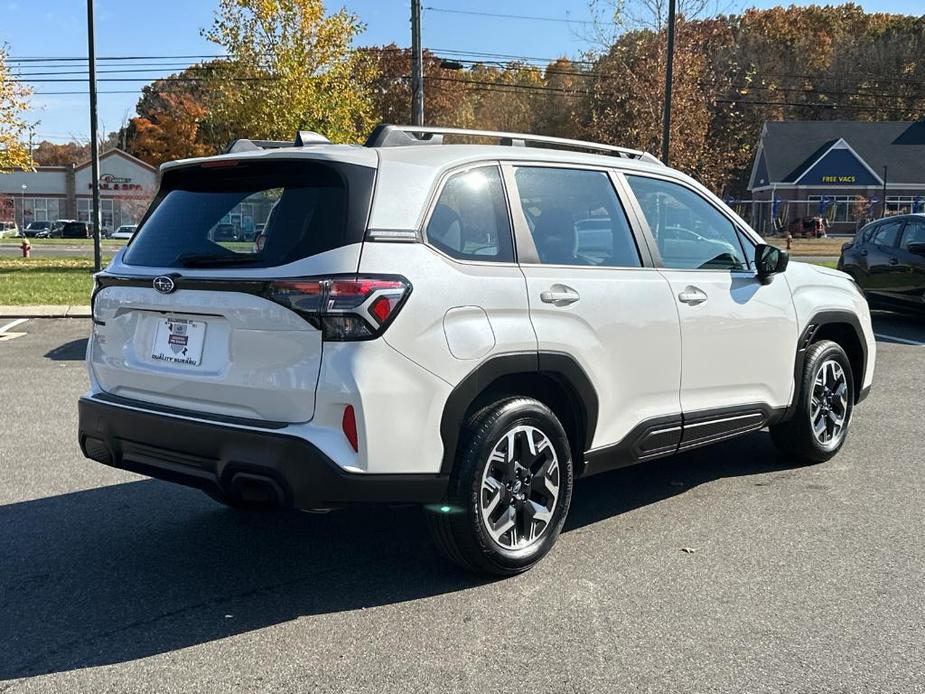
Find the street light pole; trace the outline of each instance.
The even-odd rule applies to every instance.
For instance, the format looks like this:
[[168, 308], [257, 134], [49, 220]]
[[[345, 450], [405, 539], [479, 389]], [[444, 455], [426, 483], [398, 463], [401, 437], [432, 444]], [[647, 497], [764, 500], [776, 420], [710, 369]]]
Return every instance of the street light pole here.
[[421, 0], [412, 0], [411, 5], [412, 49], [412, 80], [411, 84], [412, 90], [412, 125], [424, 125], [424, 95], [423, 72], [423, 55], [421, 31]]
[[671, 116], [673, 70], [676, 0], [669, 0], [669, 9], [667, 33], [667, 54], [665, 78], [665, 89], [663, 109], [662, 154], [662, 160], [666, 167], [669, 163], [670, 130]]
[[97, 96], [94, 27], [94, 0], [87, 0], [88, 52], [91, 145], [92, 205], [92, 224], [94, 248], [94, 268], [96, 273], [101, 270], [101, 245], [100, 222], [99, 168], [98, 129]]
[[20, 233], [23, 237], [24, 235], [26, 225], [25, 220], [25, 211], [24, 198], [26, 190], [28, 186], [25, 184], [21, 184], [21, 222]]
[[887, 205], [887, 175], [888, 169], [887, 165], [883, 165], [883, 176], [882, 199], [882, 209], [881, 218], [886, 217]]

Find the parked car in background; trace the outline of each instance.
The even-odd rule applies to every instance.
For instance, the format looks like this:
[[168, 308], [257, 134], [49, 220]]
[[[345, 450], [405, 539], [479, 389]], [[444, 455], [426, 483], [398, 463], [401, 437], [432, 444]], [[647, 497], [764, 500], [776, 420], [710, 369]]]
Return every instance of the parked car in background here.
[[0, 238], [11, 237], [19, 237], [19, 227], [15, 221], [0, 221]]
[[[876, 347], [867, 303], [849, 275], [797, 261], [770, 245], [705, 187], [646, 153], [608, 145], [521, 134], [419, 127], [379, 126], [363, 147], [346, 147], [297, 136], [296, 145], [264, 151], [248, 140], [221, 156], [164, 163], [153, 208], [131, 243], [96, 279], [87, 361], [91, 391], [79, 400], [79, 442], [84, 455], [101, 463], [196, 487], [233, 509], [256, 510], [272, 505], [322, 511], [358, 502], [417, 503], [424, 507], [434, 541], [449, 559], [473, 571], [509, 575], [528, 569], [552, 549], [568, 514], [574, 480], [768, 428], [785, 464], [819, 462], [835, 457], [847, 438], [853, 412], [872, 386]], [[254, 244], [222, 245], [222, 223], [240, 204], [274, 204], [267, 226]], [[535, 146], [443, 145], [443, 136], [463, 135]]]
[[79, 222], [73, 221], [65, 224], [61, 230], [61, 238], [90, 238], [92, 234], [91, 224], [88, 222]]
[[799, 218], [791, 222], [788, 228], [788, 233], [792, 236], [819, 238], [826, 236], [828, 227], [827, 222], [822, 216]]
[[234, 224], [221, 223], [216, 225], [212, 234], [212, 240], [216, 242], [233, 242], [239, 240]]
[[62, 230], [66, 224], [76, 221], [71, 219], [58, 219], [53, 222], [50, 229], [47, 234], [47, 238], [61, 238], [62, 234]]
[[122, 240], [126, 240], [131, 239], [138, 225], [122, 225], [114, 232], [110, 236], [111, 239]]
[[925, 214], [910, 214], [890, 217], [872, 222], [860, 230], [853, 241], [843, 245], [837, 268], [852, 276], [864, 292], [872, 307], [921, 314], [925, 314]]
[[53, 222], [47, 221], [34, 221], [29, 223], [23, 233], [24, 236], [28, 238], [42, 238], [46, 236], [50, 230]]

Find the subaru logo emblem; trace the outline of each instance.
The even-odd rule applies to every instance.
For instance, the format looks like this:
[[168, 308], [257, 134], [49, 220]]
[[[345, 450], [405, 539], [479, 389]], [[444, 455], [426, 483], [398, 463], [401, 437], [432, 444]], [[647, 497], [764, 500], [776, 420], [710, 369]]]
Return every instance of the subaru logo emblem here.
[[171, 277], [167, 276], [158, 276], [153, 281], [153, 285], [154, 289], [163, 294], [171, 294], [175, 289], [175, 283]]

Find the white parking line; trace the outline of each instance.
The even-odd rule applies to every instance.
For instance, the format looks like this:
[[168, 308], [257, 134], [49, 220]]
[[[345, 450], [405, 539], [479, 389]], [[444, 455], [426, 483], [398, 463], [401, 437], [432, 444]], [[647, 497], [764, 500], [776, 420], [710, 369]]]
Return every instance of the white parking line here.
[[9, 323], [0, 327], [0, 334], [4, 333], [13, 328], [29, 320], [28, 318], [21, 318], [12, 321]]
[[914, 340], [906, 338], [879, 333], [875, 333], [876, 338], [884, 340], [888, 340], [910, 345], [921, 346], [925, 346], [925, 342], [918, 340]]

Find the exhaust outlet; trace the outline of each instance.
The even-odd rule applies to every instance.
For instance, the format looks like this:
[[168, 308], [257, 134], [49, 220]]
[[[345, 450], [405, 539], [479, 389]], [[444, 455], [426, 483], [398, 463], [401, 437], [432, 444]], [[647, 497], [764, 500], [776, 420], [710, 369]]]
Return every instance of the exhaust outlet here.
[[281, 487], [270, 477], [251, 473], [239, 472], [232, 476], [227, 486], [227, 493], [232, 497], [248, 504], [274, 506], [281, 506], [285, 504], [285, 495]]

